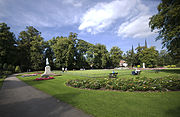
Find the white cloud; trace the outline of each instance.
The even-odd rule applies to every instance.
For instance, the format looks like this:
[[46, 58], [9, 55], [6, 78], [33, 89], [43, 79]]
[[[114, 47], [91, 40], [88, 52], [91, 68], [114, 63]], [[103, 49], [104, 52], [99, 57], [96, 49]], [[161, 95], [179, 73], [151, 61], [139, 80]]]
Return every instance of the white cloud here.
[[78, 0], [64, 0], [63, 3], [68, 4], [70, 4], [74, 6], [75, 7], [81, 7], [82, 6], [82, 2]]
[[97, 32], [102, 32], [104, 28], [106, 28], [110, 26], [116, 19], [121, 18], [126, 16], [131, 12], [132, 8], [135, 4], [134, 5], [135, 1], [130, 1], [134, 4], [128, 4], [130, 3], [129, 1], [125, 0], [120, 0], [122, 1], [117, 0], [109, 3], [100, 3], [96, 4], [93, 8], [90, 9], [84, 14], [82, 19], [81, 20], [81, 25], [79, 26], [79, 30], [85, 30], [94, 34], [99, 33]]
[[147, 37], [151, 35], [152, 35], [156, 34], [152, 32], [151, 31], [149, 27], [149, 18], [152, 16], [148, 15], [144, 15], [137, 17], [133, 19], [130, 21], [125, 22], [122, 24], [120, 26], [117, 33], [118, 33], [118, 36], [126, 37], [141, 38]]
[[117, 32], [118, 36], [129, 37], [129, 36], [132, 37], [136, 38], [137, 37], [141, 37], [148, 36], [153, 34], [150, 30], [148, 24], [148, 19], [151, 15], [150, 14], [149, 8], [143, 4], [142, 4], [140, 0], [116, 0], [108, 3], [102, 2], [104, 3], [98, 3], [93, 7], [88, 10], [83, 16], [81, 20], [81, 23], [79, 27], [79, 30], [83, 30], [88, 32], [92, 34], [94, 34], [105, 31], [107, 29], [113, 24], [118, 25], [116, 24], [121, 24]]

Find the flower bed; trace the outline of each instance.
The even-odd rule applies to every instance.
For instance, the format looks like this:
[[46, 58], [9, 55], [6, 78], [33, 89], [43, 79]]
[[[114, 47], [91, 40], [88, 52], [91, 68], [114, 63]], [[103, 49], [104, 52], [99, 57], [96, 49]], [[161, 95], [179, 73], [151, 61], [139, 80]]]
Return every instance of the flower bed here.
[[43, 74], [40, 72], [36, 73], [34, 74]]
[[67, 85], [69, 85], [76, 88], [80, 88], [95, 89], [106, 89], [113, 90], [130, 91], [161, 91], [176, 90], [180, 90], [180, 78], [176, 76], [168, 76], [170, 77], [160, 78], [156, 78], [152, 79], [152, 78], [141, 77], [137, 77], [133, 79], [134, 78], [128, 79], [106, 79], [108, 78], [102, 79], [95, 79], [77, 80], [71, 80], [67, 82]]
[[41, 80], [45, 80], [54, 79], [54, 77], [50, 77], [44, 78], [45, 77], [42, 77], [34, 79], [37, 81]]

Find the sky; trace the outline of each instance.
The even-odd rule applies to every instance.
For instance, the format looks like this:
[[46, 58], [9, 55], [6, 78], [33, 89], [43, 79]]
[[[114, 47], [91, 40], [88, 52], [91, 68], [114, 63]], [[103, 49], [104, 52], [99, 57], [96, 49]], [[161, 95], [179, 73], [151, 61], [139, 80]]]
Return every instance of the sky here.
[[161, 41], [154, 41], [157, 36], [157, 31], [151, 32], [149, 25], [149, 18], [157, 13], [157, 6], [162, 1], [158, 0], [0, 0], [0, 22], [4, 22], [11, 27], [11, 31], [15, 33], [16, 37], [18, 37], [18, 35], [21, 31], [25, 30], [26, 26], [33, 26], [41, 32], [43, 38], [46, 40], [52, 39], [53, 37], [60, 36], [68, 36], [70, 32], [78, 33], [78, 38], [94, 44], [99, 43], [106, 45], [107, 49], [110, 50], [113, 46], [117, 46], [125, 52], [133, 47], [135, 48], [139, 45], [137, 44], [144, 45], [145, 39], [148, 43], [148, 47], [155, 46], [158, 51], [162, 48]]

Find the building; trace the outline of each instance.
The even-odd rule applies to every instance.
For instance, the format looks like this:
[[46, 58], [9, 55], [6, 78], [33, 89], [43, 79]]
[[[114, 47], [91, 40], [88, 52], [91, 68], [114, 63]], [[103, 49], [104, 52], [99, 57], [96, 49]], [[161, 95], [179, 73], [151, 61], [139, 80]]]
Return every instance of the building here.
[[120, 67], [127, 67], [128, 64], [123, 60], [121, 60], [119, 64]]

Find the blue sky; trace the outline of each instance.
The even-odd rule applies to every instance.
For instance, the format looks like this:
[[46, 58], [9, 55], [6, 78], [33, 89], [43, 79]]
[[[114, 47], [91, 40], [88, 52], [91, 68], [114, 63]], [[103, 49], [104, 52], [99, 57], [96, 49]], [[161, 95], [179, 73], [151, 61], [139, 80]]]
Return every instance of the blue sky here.
[[148, 46], [156, 46], [156, 49], [160, 50], [162, 46], [160, 41], [155, 41], [155, 37], [157, 36], [157, 33], [151, 31], [148, 24], [149, 20], [148, 18], [157, 13], [157, 7], [161, 0], [0, 0], [0, 10], [1, 8], [0, 17], [0, 22], [4, 22], [8, 24], [13, 32], [18, 36], [19, 32], [24, 31], [26, 26], [33, 26], [37, 29], [42, 33], [42, 37], [46, 40], [52, 39], [52, 37], [61, 36], [68, 36], [70, 32], [78, 33], [78, 38], [94, 44], [99, 43], [106, 45], [107, 49], [110, 50], [114, 46], [118, 46], [124, 51], [131, 49], [132, 45], [136, 48], [138, 44], [144, 45], [145, 38], [147, 40]]

